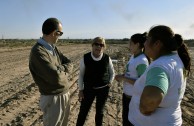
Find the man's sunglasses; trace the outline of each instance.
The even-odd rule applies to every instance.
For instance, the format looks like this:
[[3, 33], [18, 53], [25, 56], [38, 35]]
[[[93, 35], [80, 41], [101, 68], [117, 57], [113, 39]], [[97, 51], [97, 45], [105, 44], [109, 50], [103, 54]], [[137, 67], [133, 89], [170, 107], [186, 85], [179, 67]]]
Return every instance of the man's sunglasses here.
[[94, 43], [95, 47], [96, 46], [104, 47], [104, 44]]
[[63, 34], [64, 33], [60, 31], [56, 31], [59, 36], [62, 36]]

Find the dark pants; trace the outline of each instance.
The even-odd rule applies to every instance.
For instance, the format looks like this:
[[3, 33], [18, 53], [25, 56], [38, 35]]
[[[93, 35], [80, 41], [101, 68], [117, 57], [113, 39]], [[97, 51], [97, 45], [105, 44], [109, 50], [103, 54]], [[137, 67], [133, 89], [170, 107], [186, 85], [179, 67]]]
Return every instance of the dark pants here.
[[80, 112], [79, 112], [76, 126], [83, 126], [84, 124], [89, 111], [94, 100], [96, 97], [96, 109], [95, 122], [96, 126], [102, 126], [103, 118], [103, 112], [105, 105], [105, 103], [108, 97], [109, 88], [108, 86], [100, 89], [87, 89], [85, 88], [83, 92], [84, 94], [84, 99], [81, 101]]
[[123, 101], [122, 99], [123, 105], [122, 117], [123, 119], [123, 126], [134, 126], [129, 122], [128, 118], [129, 108], [129, 104], [131, 100], [131, 97], [127, 97], [123, 92]]

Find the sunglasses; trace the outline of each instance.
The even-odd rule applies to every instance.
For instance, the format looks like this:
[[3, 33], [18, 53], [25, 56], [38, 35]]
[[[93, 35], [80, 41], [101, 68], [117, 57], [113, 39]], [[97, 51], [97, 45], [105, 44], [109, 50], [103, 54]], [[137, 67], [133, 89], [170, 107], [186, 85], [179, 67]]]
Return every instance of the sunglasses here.
[[104, 44], [94, 43], [95, 47], [96, 46], [104, 47]]
[[59, 36], [62, 36], [63, 34], [64, 33], [60, 31], [56, 31]]

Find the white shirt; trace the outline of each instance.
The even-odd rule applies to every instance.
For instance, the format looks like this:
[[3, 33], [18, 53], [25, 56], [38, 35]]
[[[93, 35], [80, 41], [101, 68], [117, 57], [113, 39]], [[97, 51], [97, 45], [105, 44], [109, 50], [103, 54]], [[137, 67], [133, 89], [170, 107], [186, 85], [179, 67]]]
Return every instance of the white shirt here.
[[[129, 121], [135, 125], [136, 126], [181, 126], [182, 122], [182, 114], [180, 105], [185, 91], [186, 85], [186, 79], [183, 74], [183, 70], [184, 66], [181, 60], [177, 54], [173, 54], [175, 55], [167, 56], [163, 56], [152, 62], [143, 75], [135, 82], [134, 87], [134, 92], [129, 107], [129, 112], [128, 117]], [[141, 113], [139, 109], [140, 99], [142, 92], [145, 86], [146, 79], [146, 75], [149, 70], [150, 69], [155, 67], [159, 67], [165, 70], [169, 77], [169, 85], [167, 93], [164, 97], [158, 108], [149, 116], [145, 116]]]
[[[134, 58], [134, 56], [132, 55], [126, 66], [127, 72], [126, 70], [125, 77], [130, 78], [135, 80], [138, 79], [138, 73], [136, 69], [138, 65], [143, 64], [147, 65], [148, 67], [149, 63], [145, 55], [145, 54], [142, 53], [142, 54]], [[123, 89], [123, 93], [129, 96], [132, 96], [133, 92], [133, 85], [127, 82], [124, 82]]]

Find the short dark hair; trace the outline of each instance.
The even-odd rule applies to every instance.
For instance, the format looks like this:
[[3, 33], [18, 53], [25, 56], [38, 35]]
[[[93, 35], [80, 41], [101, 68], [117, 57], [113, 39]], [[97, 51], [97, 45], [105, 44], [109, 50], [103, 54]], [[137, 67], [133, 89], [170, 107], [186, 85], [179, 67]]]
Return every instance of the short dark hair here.
[[58, 29], [58, 26], [61, 22], [56, 18], [47, 18], [49, 19], [45, 20], [42, 26], [42, 33], [48, 35], [53, 32], [53, 31]]

